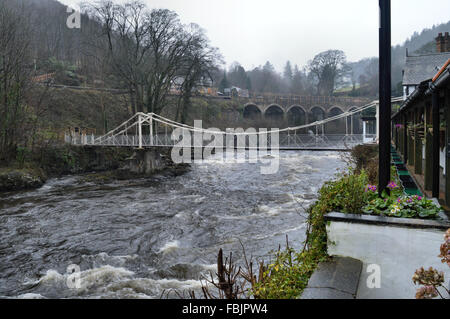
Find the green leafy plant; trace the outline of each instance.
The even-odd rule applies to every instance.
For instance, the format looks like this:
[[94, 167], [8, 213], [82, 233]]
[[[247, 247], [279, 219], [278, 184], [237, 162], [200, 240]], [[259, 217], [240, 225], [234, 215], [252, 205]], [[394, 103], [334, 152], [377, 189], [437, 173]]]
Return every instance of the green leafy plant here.
[[291, 299], [297, 297], [303, 290], [307, 286], [309, 279], [317, 265], [317, 261], [314, 256], [310, 251], [305, 251], [298, 253], [287, 245], [285, 250], [280, 249], [275, 253], [275, 257], [273, 261], [265, 267], [265, 270], [262, 276], [262, 281], [255, 285], [251, 294], [259, 299]]
[[415, 195], [413, 196], [398, 196], [398, 192], [394, 192], [389, 195], [385, 192], [382, 197], [372, 199], [362, 210], [364, 214], [388, 216], [390, 217], [413, 218], [430, 219], [434, 219], [438, 217], [440, 210], [432, 201], [420, 196]]
[[384, 190], [380, 197], [377, 190], [377, 186], [373, 185], [368, 185], [365, 190], [367, 194], [366, 198], [368, 198], [367, 204], [362, 209], [363, 214], [387, 216], [392, 217], [410, 218], [433, 219], [437, 218], [441, 209], [431, 201], [421, 196], [405, 196], [403, 190], [400, 184], [396, 169], [393, 165], [391, 168], [391, 176], [393, 177], [393, 181], [389, 183], [387, 188], [389, 191]]
[[368, 177], [365, 170], [361, 170], [361, 173], [357, 173], [352, 169], [347, 170], [349, 171], [337, 175], [338, 179], [326, 183], [319, 192], [320, 199], [327, 202], [327, 204], [332, 210], [347, 213], [360, 214], [362, 208], [366, 205], [367, 201], [371, 198], [371, 194], [366, 191], [366, 188], [368, 184]]

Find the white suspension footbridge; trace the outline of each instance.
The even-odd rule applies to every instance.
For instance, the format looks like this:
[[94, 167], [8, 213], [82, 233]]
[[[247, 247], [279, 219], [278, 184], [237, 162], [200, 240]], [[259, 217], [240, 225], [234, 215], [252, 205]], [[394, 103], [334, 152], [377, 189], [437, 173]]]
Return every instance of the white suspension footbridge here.
[[[266, 149], [277, 148], [281, 150], [346, 150], [363, 143], [376, 142], [378, 134], [367, 134], [365, 129], [367, 125], [363, 124], [363, 134], [353, 134], [353, 116], [371, 108], [376, 108], [377, 112], [376, 118], [378, 123], [378, 101], [374, 101], [368, 104], [344, 113], [326, 119], [303, 125], [279, 129], [229, 129], [222, 131], [215, 129], [205, 129], [198, 125], [191, 126], [174, 121], [154, 113], [137, 113], [128, 120], [106, 134], [101, 136], [96, 136], [92, 134], [65, 134], [66, 143], [77, 145], [128, 147], [146, 148], [153, 147], [189, 147], [193, 148], [202, 147], [228, 147], [233, 144], [235, 149]], [[337, 121], [345, 118], [346, 134], [324, 134], [325, 124]], [[399, 102], [403, 98], [393, 98], [392, 102]]]

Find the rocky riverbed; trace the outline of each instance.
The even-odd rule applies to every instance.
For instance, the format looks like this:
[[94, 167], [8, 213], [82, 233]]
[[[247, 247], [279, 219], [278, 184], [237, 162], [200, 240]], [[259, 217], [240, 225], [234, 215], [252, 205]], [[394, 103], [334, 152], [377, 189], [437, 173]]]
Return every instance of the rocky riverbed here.
[[98, 183], [104, 183], [116, 180], [122, 180], [146, 177], [158, 173], [165, 176], [178, 176], [183, 174], [189, 170], [189, 165], [183, 164], [175, 164], [171, 159], [167, 150], [152, 150], [156, 155], [155, 160], [151, 160], [150, 169], [140, 170], [141, 153], [147, 151], [140, 151], [130, 148], [123, 148], [105, 147], [101, 148], [87, 147], [64, 147], [50, 149], [42, 155], [23, 165], [17, 165], [10, 167], [0, 168], [0, 192], [25, 190], [38, 188], [43, 186], [48, 178], [57, 178], [69, 175], [83, 175], [86, 181]]

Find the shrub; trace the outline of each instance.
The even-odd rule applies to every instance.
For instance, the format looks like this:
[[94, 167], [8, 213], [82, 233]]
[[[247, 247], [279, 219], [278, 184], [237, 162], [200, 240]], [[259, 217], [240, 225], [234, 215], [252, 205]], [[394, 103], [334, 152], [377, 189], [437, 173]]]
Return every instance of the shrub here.
[[366, 204], [371, 194], [366, 191], [369, 180], [366, 172], [363, 169], [358, 175], [353, 169], [349, 169], [349, 171], [338, 175], [338, 179], [333, 181], [328, 182], [323, 186], [319, 192], [319, 202], [326, 202], [329, 209], [331, 210], [347, 213], [360, 214], [362, 209]]
[[373, 160], [378, 157], [378, 146], [370, 145], [358, 145], [353, 148], [350, 154], [354, 161], [356, 170], [358, 171], [362, 169], [366, 169], [369, 163], [374, 161]]
[[252, 294], [259, 299], [289, 299], [296, 298], [303, 290], [307, 285], [309, 279], [317, 265], [317, 261], [309, 251], [305, 251], [301, 253], [297, 253], [291, 248], [287, 247], [286, 250], [278, 250], [275, 255], [273, 262], [269, 264], [264, 272], [262, 281], [254, 286]]

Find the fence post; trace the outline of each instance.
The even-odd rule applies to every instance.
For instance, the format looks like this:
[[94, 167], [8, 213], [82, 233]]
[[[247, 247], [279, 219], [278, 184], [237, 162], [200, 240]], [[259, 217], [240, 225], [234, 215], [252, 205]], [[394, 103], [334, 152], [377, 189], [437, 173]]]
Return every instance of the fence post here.
[[150, 146], [153, 146], [154, 145], [153, 128], [153, 113], [151, 113], [150, 116]]
[[139, 114], [138, 117], [138, 137], [139, 149], [142, 149], [142, 123], [141, 114]]
[[350, 115], [350, 126], [352, 131], [351, 131], [350, 135], [352, 135], [352, 137], [354, 132], [353, 127], [353, 115]]
[[347, 115], [345, 122], [346, 120], [346, 136], [348, 136], [348, 117]]
[[365, 143], [366, 137], [366, 121], [363, 121], [363, 143]]
[[319, 135], [318, 131], [318, 127], [316, 124], [316, 131], [315, 142], [315, 146], [317, 146], [318, 140], [318, 133]]

